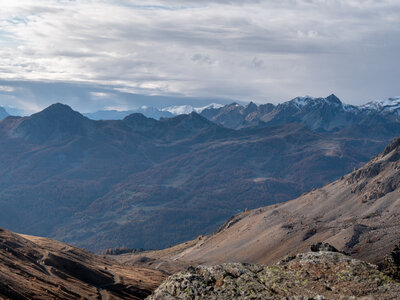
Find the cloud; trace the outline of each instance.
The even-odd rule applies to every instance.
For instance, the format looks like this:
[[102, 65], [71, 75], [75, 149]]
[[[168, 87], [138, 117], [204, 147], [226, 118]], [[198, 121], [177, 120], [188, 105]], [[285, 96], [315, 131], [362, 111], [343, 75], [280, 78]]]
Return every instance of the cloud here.
[[110, 95], [110, 94], [102, 92], [90, 92], [90, 93], [93, 97], [97, 97], [102, 98], [111, 96]]
[[3, 92], [11, 93], [11, 92], [15, 91], [15, 88], [10, 86], [2, 85], [0, 85], [0, 93]]
[[211, 65], [215, 63], [215, 60], [211, 59], [208, 55], [205, 55], [197, 53], [198, 54], [193, 55], [192, 60], [193, 61], [199, 64], [206, 64]]
[[303, 94], [322, 96], [334, 92], [349, 102], [355, 103], [399, 94], [397, 78], [400, 74], [400, 63], [398, 56], [400, 45], [400, 3], [396, 0], [331, 0], [211, 1], [171, 0], [146, 2], [134, 0], [105, 1], [81, 0], [70, 1], [64, 0], [23, 0], [3, 2], [0, 14], [0, 78], [7, 80], [72, 82], [106, 86], [134, 93], [207, 97], [220, 97], [278, 102]]

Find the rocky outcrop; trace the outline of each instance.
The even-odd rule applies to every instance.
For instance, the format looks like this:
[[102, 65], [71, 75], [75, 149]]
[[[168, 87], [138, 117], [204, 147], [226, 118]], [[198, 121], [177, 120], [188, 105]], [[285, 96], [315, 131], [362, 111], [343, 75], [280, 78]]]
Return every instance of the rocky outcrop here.
[[318, 251], [288, 257], [272, 266], [238, 263], [229, 263], [210, 267], [206, 266], [190, 267], [187, 271], [170, 276], [148, 299], [150, 300], [167, 299], [283, 299], [341, 299], [349, 297], [371, 297], [371, 299], [400, 299], [400, 284], [395, 282], [390, 277], [379, 271], [377, 266], [358, 260], [337, 252]]
[[385, 256], [383, 263], [380, 264], [380, 270], [389, 276], [399, 281], [400, 279], [400, 244], [394, 248], [392, 252]]
[[340, 252], [337, 249], [328, 243], [320, 242], [317, 243], [312, 245], [311, 246], [311, 251], [314, 252], [324, 251], [335, 252]]

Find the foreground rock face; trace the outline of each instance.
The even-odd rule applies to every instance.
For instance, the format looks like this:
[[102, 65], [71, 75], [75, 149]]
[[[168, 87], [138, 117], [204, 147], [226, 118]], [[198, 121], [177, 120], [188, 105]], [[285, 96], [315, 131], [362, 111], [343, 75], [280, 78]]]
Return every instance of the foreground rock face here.
[[287, 297], [291, 299], [342, 299], [364, 297], [375, 299], [400, 299], [400, 285], [378, 270], [376, 266], [336, 252], [329, 252], [321, 251], [308, 253], [286, 258], [274, 266], [236, 263], [231, 263], [209, 267], [205, 266], [191, 267], [186, 271], [171, 276], [147, 299], [151, 300], [166, 299], [281, 299]]

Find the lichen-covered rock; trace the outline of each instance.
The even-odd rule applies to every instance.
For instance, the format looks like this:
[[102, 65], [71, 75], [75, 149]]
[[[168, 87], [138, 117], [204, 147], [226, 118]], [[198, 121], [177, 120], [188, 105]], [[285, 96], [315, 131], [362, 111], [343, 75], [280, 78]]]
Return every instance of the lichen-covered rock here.
[[392, 252], [386, 256], [385, 257], [383, 262], [380, 266], [381, 271], [384, 273], [397, 280], [400, 280], [400, 245], [396, 245]]
[[328, 243], [320, 242], [317, 243], [312, 245], [311, 246], [311, 251], [314, 252], [324, 251], [335, 252], [341, 252], [334, 247]]
[[187, 271], [170, 276], [148, 299], [150, 300], [171, 299], [263, 299], [356, 299], [360, 297], [366, 299], [400, 299], [400, 285], [378, 270], [377, 266], [350, 257], [340, 253], [320, 251], [308, 253], [286, 258], [274, 266], [257, 265], [237, 263], [230, 263], [211, 267], [207, 266], [190, 267]]

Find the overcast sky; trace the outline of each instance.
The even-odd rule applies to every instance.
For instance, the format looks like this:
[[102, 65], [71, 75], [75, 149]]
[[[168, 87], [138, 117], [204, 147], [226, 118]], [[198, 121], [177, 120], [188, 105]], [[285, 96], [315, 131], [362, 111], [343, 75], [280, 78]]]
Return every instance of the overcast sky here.
[[[135, 93], [147, 95], [181, 96], [234, 99], [259, 102], [282, 102], [300, 95], [325, 96], [334, 93], [346, 103], [359, 104], [400, 94], [400, 0], [274, 0], [202, 1], [179, 0], [154, 1], [118, 0], [109, 1], [71, 0], [0, 0], [0, 105], [20, 107], [28, 112], [38, 110], [54, 99], [45, 99], [30, 89], [28, 81], [47, 89], [52, 82], [61, 82], [80, 87], [95, 88], [88, 98], [64, 96], [60, 91], [59, 101], [70, 103], [78, 109], [93, 110], [106, 107], [127, 108], [137, 105], [133, 100], [118, 98], [115, 93]], [[100, 93], [95, 91], [99, 86], [104, 90]], [[10, 79], [15, 83], [6, 84]]]

